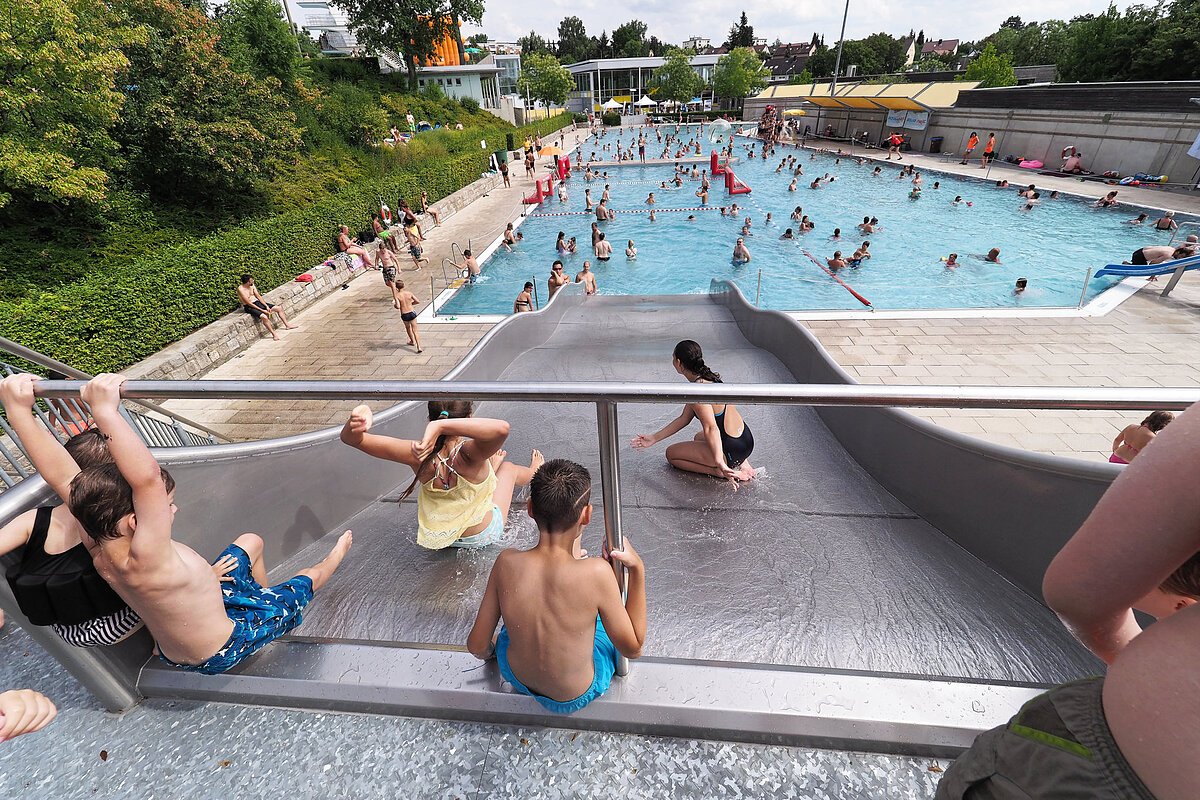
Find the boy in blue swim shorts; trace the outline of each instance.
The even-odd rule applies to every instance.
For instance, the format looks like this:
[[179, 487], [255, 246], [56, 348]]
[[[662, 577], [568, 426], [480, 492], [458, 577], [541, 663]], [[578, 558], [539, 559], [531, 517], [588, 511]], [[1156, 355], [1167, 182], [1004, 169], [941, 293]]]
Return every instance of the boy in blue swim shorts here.
[[[469, 651], [480, 659], [496, 658], [502, 676], [517, 692], [528, 695], [554, 713], [570, 713], [582, 709], [606, 691], [615, 672], [618, 654], [634, 659], [640, 656], [646, 633], [645, 565], [626, 538], [623, 551], [604, 552], [604, 558], [588, 558], [579, 545], [584, 529], [591, 520], [591, 476], [585, 467], [562, 459], [545, 462], [532, 477], [528, 511], [539, 527], [539, 542], [528, 551], [505, 550], [496, 558], [476, 620], [467, 640]], [[628, 569], [628, 595], [624, 604], [610, 560]], [[494, 636], [501, 619], [504, 624]]]
[[273, 640], [295, 628], [301, 622], [303, 609], [339, 566], [352, 544], [351, 531], [344, 532], [326, 558], [282, 584], [267, 588], [262, 539], [254, 533], [243, 534], [211, 565], [191, 548], [171, 538], [175, 512], [173, 483], [120, 412], [122, 376], [100, 374], [85, 386], [80, 396], [90, 406], [94, 421], [109, 443], [108, 449], [114, 463], [89, 467], [75, 476], [70, 485], [69, 509], [84, 530], [83, 539], [98, 572], [143, 620], [156, 641], [158, 654], [168, 663], [186, 670], [215, 674], [225, 672]]

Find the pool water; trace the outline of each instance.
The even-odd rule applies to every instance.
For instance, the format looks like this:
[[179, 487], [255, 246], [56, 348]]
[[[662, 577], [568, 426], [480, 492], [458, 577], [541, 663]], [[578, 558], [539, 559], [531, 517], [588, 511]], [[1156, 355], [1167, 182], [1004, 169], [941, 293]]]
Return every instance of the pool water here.
[[[590, 249], [592, 214], [583, 214], [585, 187], [598, 203], [607, 181], [586, 182], [578, 169], [568, 183], [570, 202], [545, 201], [519, 226], [525, 237], [511, 253], [500, 247], [485, 263], [478, 283], [461, 288], [440, 310], [446, 314], [508, 314], [525, 281], [533, 281], [543, 304], [558, 231], [576, 237], [580, 252], [562, 258], [571, 278], [591, 259], [601, 294], [679, 294], [707, 292], [712, 278], [732, 280], [761, 307], [782, 310], [865, 309], [850, 291], [820, 268], [807, 253], [824, 263], [838, 249], [846, 258], [867, 238], [873, 258], [836, 272], [840, 279], [879, 310], [952, 308], [1073, 307], [1079, 303], [1087, 271], [1125, 260], [1139, 247], [1167, 243], [1171, 233], [1128, 224], [1142, 209], [1126, 205], [1098, 210], [1085, 200], [1063, 196], [1052, 201], [1045, 190], [1040, 206], [1026, 212], [1015, 187], [996, 190], [994, 183], [926, 171], [920, 199], [910, 200], [911, 178], [899, 179], [897, 162], [856, 162], [784, 146], [767, 160], [746, 158], [749, 140], [736, 139], [734, 172], [753, 192], [735, 197], [726, 194], [722, 175], [712, 180], [708, 210], [671, 211], [699, 207], [698, 180], [685, 179], [681, 189], [660, 189], [673, 175], [672, 165], [606, 167], [615, 220], [599, 224], [614, 248], [610, 262], [597, 262]], [[798, 205], [817, 227], [791, 241], [780, 239]], [[746, 216], [752, 219], [751, 235], [745, 238], [753, 260], [742, 266], [732, 264], [732, 251]], [[791, 169], [774, 170], [787, 155], [795, 155], [805, 172], [790, 192]], [[1091, 279], [1086, 290], [1087, 301], [1118, 282], [1117, 278]], [[878, 217], [882, 226], [868, 238], [855, 229], [865, 216]], [[736, 218], [722, 217], [717, 208], [735, 201], [744, 209]], [[812, 178], [829, 173], [837, 179], [818, 190], [808, 188]], [[940, 259], [955, 251], [962, 266], [949, 270]], [[1000, 264], [987, 263], [982, 258], [992, 247], [1000, 247]], [[625, 249], [630, 238], [637, 244], [637, 260], [626, 260]], [[1017, 277], [1028, 278], [1028, 289], [1020, 295], [1013, 291]], [[650, 133], [647, 157], [663, 150]], [[993, 174], [1017, 183], [1012, 170], [995, 170]], [[582, 145], [585, 153], [600, 149], [593, 138]], [[1036, 172], [1015, 177], [1036, 184]], [[649, 191], [655, 192], [656, 206], [644, 204]], [[871, 176], [877, 163], [884, 168], [882, 177]], [[972, 204], [953, 205], [956, 194]], [[831, 239], [835, 228], [841, 228], [841, 240]], [[645, 212], [656, 208], [656, 222]], [[617, 139], [611, 131], [603, 142]], [[706, 155], [714, 147], [704, 141]]]

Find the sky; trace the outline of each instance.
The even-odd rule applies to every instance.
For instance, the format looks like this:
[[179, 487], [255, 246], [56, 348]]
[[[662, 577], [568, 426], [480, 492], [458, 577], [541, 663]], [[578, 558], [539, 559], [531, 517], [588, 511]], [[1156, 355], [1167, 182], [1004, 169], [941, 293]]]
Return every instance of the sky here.
[[[823, 34], [827, 43], [837, 42], [844, 4], [766, 0], [689, 0], [669, 3], [656, 0], [542, 0], [534, 6], [526, 0], [487, 0], [482, 26], [463, 25], [464, 34], [486, 32], [493, 40], [512, 41], [534, 29], [545, 38], [555, 39], [559, 20], [571, 15], [581, 17], [590, 36], [637, 18], [648, 24], [648, 34], [675, 45], [694, 35], [711, 38], [714, 47], [724, 41], [730, 28], [744, 9], [757, 36], [789, 42], [809, 41], [814, 31]], [[851, 0], [846, 29], [846, 39], [857, 39], [881, 31], [897, 36], [923, 29], [927, 38], [977, 40], [995, 31], [1009, 15], [1019, 15], [1025, 22], [1064, 19], [1105, 10], [1110, 0], [1009, 0], [1005, 4], [966, 3], [955, 0]], [[1131, 3], [1117, 2], [1122, 10]]]

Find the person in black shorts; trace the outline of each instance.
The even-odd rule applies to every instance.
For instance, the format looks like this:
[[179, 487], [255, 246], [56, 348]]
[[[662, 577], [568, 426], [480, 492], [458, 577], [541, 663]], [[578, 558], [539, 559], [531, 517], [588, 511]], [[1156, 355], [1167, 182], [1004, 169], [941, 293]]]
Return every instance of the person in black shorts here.
[[280, 340], [279, 336], [271, 321], [271, 314], [277, 314], [282, 322], [285, 328], [290, 330], [299, 328], [290, 323], [282, 309], [265, 301], [255, 285], [254, 278], [248, 274], [243, 274], [241, 278], [241, 284], [238, 288], [238, 295], [244, 311], [252, 315], [255, 320], [262, 322], [275, 340]]

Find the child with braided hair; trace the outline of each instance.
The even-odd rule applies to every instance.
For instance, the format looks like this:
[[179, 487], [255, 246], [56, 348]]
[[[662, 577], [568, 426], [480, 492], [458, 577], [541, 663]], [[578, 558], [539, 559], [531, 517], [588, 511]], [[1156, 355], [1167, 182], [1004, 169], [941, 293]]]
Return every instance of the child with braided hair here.
[[[731, 404], [690, 403], [676, 419], [654, 434], [640, 434], [631, 441], [634, 448], [645, 448], [674, 435], [689, 425], [694, 418], [700, 421], [702, 429], [691, 441], [672, 444], [666, 451], [667, 460], [674, 468], [729, 480], [736, 489], [738, 482], [751, 480], [755, 473], [748, 460], [754, 444], [750, 429], [737, 409]], [[721, 383], [720, 375], [705, 364], [701, 346], [693, 340], [683, 340], [673, 350], [673, 365], [676, 371], [693, 383]]]

